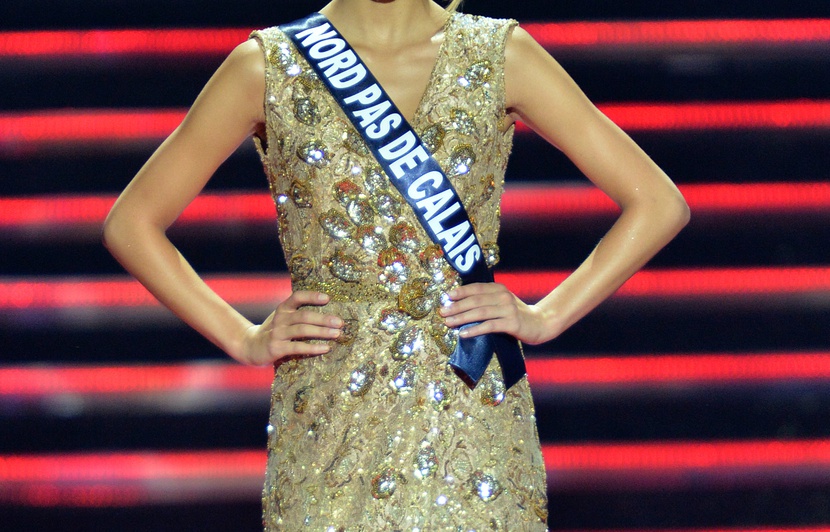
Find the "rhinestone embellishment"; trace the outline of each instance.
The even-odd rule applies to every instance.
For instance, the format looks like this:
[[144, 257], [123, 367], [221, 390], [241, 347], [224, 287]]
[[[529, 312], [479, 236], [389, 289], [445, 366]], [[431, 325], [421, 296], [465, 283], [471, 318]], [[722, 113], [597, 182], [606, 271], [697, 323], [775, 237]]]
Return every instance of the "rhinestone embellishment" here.
[[304, 144], [298, 148], [297, 155], [299, 158], [308, 164], [320, 168], [326, 166], [328, 163], [329, 156], [322, 142], [318, 140], [313, 140]]
[[402, 286], [398, 297], [399, 309], [405, 312], [417, 320], [427, 315], [434, 308], [434, 300], [428, 292], [430, 285], [430, 279], [423, 277], [419, 277], [408, 282]]
[[394, 349], [392, 353], [392, 358], [396, 360], [405, 360], [410, 358], [414, 355], [420, 353], [424, 347], [424, 342], [422, 333], [418, 327], [411, 325], [403, 329], [394, 342]]
[[341, 251], [336, 251], [329, 261], [329, 271], [336, 277], [347, 282], [357, 282], [361, 279], [362, 275], [357, 259]]
[[391, 468], [386, 468], [372, 478], [371, 485], [371, 491], [374, 498], [379, 499], [385, 499], [390, 497], [395, 493], [399, 479], [399, 476], [395, 470]]
[[467, 145], [461, 145], [454, 149], [449, 160], [450, 176], [457, 176], [467, 174], [475, 161], [475, 154], [471, 146]]
[[498, 481], [493, 476], [486, 474], [481, 471], [476, 471], [471, 477], [470, 481], [473, 493], [486, 503], [494, 500], [502, 493], [503, 489]]
[[433, 447], [426, 442], [423, 442], [416, 456], [415, 463], [414, 476], [419, 479], [423, 479], [429, 477], [437, 471], [438, 467], [437, 455]]
[[341, 214], [334, 210], [329, 210], [321, 215], [320, 220], [320, 224], [328, 233], [332, 238], [341, 239], [352, 236], [353, 228], [352, 224]]
[[376, 372], [376, 368], [374, 363], [370, 361], [359, 366], [351, 372], [348, 387], [349, 392], [354, 396], [360, 397], [366, 394], [374, 381]]

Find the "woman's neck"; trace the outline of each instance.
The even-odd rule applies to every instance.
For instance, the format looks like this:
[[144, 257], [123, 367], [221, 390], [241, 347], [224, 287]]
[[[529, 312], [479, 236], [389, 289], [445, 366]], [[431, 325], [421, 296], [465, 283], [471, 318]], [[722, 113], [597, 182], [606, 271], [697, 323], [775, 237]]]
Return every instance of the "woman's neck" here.
[[394, 48], [408, 45], [414, 40], [420, 40], [425, 35], [432, 36], [444, 23], [448, 15], [442, 7], [430, 0], [333, 0], [320, 11], [331, 21], [350, 42], [354, 40], [372, 48], [384, 46]]

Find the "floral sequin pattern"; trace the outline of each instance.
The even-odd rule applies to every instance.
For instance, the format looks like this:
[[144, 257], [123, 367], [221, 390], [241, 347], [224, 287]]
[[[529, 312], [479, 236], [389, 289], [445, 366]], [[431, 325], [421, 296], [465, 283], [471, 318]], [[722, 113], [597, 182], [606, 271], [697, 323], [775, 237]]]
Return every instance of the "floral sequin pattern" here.
[[[263, 523], [266, 531], [301, 530], [503, 530], [537, 532], [546, 529], [545, 471], [535, 424], [532, 399], [525, 379], [507, 391], [495, 356], [475, 389], [468, 386], [446, 363], [458, 344], [458, 330], [446, 325], [439, 309], [451, 303], [448, 292], [461, 282], [441, 248], [432, 241], [316, 74], [277, 27], [254, 32], [266, 56], [266, 135], [257, 146], [277, 209], [279, 235], [294, 290], [320, 290], [332, 296], [327, 304], [302, 309], [341, 316], [345, 324], [336, 340], [311, 339], [329, 345], [327, 354], [286, 360], [276, 366], [268, 425], [268, 463], [263, 491]], [[449, 21], [423, 104], [412, 125], [448, 176], [470, 215], [485, 260], [490, 267], [498, 263], [499, 204], [513, 130], [504, 130], [503, 49], [514, 22], [454, 14]]]

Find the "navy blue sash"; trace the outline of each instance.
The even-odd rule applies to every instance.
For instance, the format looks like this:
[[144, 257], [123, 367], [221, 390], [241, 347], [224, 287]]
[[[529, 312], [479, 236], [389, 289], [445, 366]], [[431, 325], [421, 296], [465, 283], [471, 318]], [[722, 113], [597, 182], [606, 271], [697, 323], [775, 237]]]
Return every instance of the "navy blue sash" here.
[[[359, 133], [393, 184], [412, 208], [430, 238], [441, 246], [444, 256], [459, 274], [463, 283], [494, 282], [492, 273], [485, 263], [482, 251], [461, 200], [441, 167], [368, 69], [347, 42], [322, 14], [315, 13], [280, 27], [319, 76]], [[482, 377], [495, 351], [501, 366], [504, 380], [508, 389], [527, 373], [518, 340], [504, 333], [492, 333], [469, 338], [460, 338], [448, 362], [471, 387]]]

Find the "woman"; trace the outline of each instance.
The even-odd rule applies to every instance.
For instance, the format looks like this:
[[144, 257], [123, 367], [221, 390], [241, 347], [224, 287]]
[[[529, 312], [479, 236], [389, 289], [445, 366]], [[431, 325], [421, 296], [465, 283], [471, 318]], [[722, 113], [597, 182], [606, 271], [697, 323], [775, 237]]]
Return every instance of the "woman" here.
[[[212, 77], [181, 124], [146, 163], [115, 204], [105, 224], [104, 241], [115, 257], [163, 303], [233, 358], [245, 364], [276, 366], [269, 429], [269, 460], [262, 502], [265, 529], [366, 530], [545, 530], [546, 516], [545, 475], [527, 379], [506, 390], [496, 357], [473, 389], [450, 369], [446, 359], [461, 339], [502, 331], [532, 345], [552, 340], [610, 295], [688, 223], [688, 207], [671, 181], [630, 139], [593, 106], [558, 64], [515, 22], [455, 14], [456, 0], [446, 10], [430, 0], [334, 0], [320, 10], [356, 51], [453, 182], [472, 221], [488, 266], [497, 263], [498, 204], [515, 121], [521, 120], [562, 151], [623, 209], [619, 219], [580, 267], [536, 305], [525, 304], [499, 283], [460, 284], [458, 275], [389, 182], [353, 125], [283, 31], [273, 28], [261, 31], [235, 49]], [[209, 289], [165, 236], [168, 227], [239, 144], [253, 134], [277, 206], [281, 242], [291, 274], [293, 292], [262, 324], [252, 324]]]

